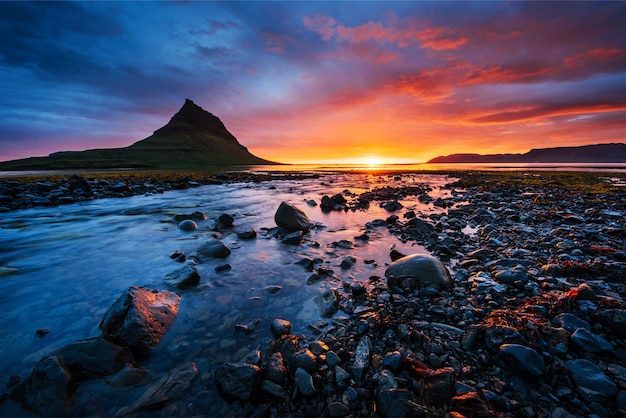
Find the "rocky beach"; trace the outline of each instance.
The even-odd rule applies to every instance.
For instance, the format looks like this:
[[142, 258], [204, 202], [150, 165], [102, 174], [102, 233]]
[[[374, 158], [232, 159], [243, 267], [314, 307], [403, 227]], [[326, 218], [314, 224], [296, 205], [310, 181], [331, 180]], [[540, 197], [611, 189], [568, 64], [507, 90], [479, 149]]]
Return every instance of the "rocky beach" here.
[[181, 417], [626, 417], [626, 175], [596, 172], [477, 172], [427, 173], [366, 171], [362, 172], [181, 174], [83, 175], [0, 179], [0, 288], [9, 300], [3, 305], [8, 326], [0, 341], [4, 359], [0, 365], [0, 416]]

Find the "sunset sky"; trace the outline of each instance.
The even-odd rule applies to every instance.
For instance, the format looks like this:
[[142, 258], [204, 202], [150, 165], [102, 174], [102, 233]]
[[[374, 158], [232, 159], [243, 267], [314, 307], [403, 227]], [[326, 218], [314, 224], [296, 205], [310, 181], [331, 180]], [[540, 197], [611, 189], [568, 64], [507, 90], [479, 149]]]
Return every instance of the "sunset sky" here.
[[0, 161], [47, 154], [57, 151], [128, 146], [166, 124], [187, 98], [219, 117], [242, 144], [258, 157], [288, 163], [323, 162], [423, 162], [436, 156], [457, 153], [526, 152], [532, 148], [626, 142], [626, 2], [225, 2], [183, 2], [0, 2]]

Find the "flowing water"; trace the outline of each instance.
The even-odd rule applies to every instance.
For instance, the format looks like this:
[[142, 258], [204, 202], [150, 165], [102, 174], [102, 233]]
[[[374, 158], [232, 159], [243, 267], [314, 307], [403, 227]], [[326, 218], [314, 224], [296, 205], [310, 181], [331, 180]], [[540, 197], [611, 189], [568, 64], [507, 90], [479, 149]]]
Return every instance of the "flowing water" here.
[[[357, 193], [388, 185], [407, 186], [417, 183], [429, 183], [434, 190], [428, 194], [433, 198], [450, 196], [442, 186], [450, 181], [446, 176], [428, 174], [393, 176], [341, 173], [310, 179], [206, 186], [163, 194], [116, 199], [104, 199], [51, 208], [36, 208], [0, 214], [0, 267], [8, 268], [0, 279], [2, 323], [0, 334], [0, 385], [5, 386], [10, 375], [19, 375], [24, 379], [38, 360], [48, 353], [76, 340], [100, 334], [98, 323], [107, 309], [130, 286], [175, 290], [182, 296], [177, 319], [161, 342], [149, 356], [140, 363], [156, 379], [185, 362], [194, 361], [198, 365], [199, 375], [185, 397], [165, 410], [180, 416], [223, 414], [233, 408], [217, 395], [211, 373], [222, 362], [238, 362], [255, 349], [265, 350], [271, 339], [269, 324], [274, 317], [292, 321], [294, 334], [311, 335], [310, 326], [322, 320], [312, 298], [331, 287], [341, 289], [343, 283], [367, 282], [371, 276], [383, 276], [393, 246], [405, 253], [426, 252], [422, 247], [401, 243], [384, 227], [371, 230], [368, 243], [353, 239], [365, 231], [365, 222], [391, 215], [373, 201], [368, 211], [326, 212], [306, 202], [347, 190]], [[170, 288], [162, 281], [165, 275], [182, 267], [169, 256], [178, 249], [190, 256], [204, 241], [219, 239], [233, 251], [226, 259], [203, 260], [196, 266], [202, 280], [197, 287], [181, 290]], [[109, 416], [141, 394], [145, 387], [128, 390], [115, 389], [98, 380], [79, 386], [75, 409], [86, 416]], [[275, 227], [273, 215], [282, 200], [302, 208], [316, 224], [300, 246], [290, 246], [273, 237], [269, 230]], [[311, 285], [306, 284], [310, 273], [295, 262], [304, 257], [323, 259], [319, 267], [333, 269], [333, 277]], [[207, 218], [195, 232], [182, 232], [172, 218], [176, 213], [206, 212]], [[405, 210], [412, 210], [423, 218], [442, 209], [418, 202], [417, 195], [402, 201]], [[222, 213], [234, 215], [234, 226], [222, 232], [211, 231], [211, 223]], [[253, 228], [259, 232], [255, 240], [239, 240], [235, 232]], [[252, 323], [257, 318], [261, 320], [253, 333], [235, 331], [236, 325]], [[344, 270], [339, 265], [347, 254], [358, 259], [354, 267]], [[2, 402], [0, 406], [0, 416], [14, 412], [12, 402]], [[332, 244], [341, 240], [353, 241], [354, 248], [342, 248]], [[215, 268], [227, 262], [233, 267], [228, 271], [216, 273]], [[36, 334], [39, 329], [50, 330], [43, 337]]]

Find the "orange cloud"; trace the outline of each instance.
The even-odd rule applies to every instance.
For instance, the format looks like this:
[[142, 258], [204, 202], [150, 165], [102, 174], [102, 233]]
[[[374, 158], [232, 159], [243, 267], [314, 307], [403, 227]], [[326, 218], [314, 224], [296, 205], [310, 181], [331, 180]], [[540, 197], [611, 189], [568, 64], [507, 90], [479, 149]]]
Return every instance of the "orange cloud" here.
[[467, 43], [468, 39], [455, 33], [457, 32], [445, 27], [439, 27], [435, 28], [428, 28], [421, 31], [417, 35], [419, 40], [422, 41], [421, 48], [430, 48], [437, 51], [458, 49], [457, 48]]

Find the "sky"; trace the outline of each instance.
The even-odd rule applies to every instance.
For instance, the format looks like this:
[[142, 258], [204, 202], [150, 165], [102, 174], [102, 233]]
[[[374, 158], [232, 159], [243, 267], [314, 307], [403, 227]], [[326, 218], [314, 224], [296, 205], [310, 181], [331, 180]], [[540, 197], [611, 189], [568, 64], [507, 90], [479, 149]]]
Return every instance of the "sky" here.
[[261, 158], [287, 163], [417, 163], [452, 153], [524, 153], [531, 149], [626, 141], [626, 2], [424, 2], [420, 1], [212, 2], [177, 1], [163, 2], [0, 2], [0, 161], [44, 155], [59, 151], [129, 146], [167, 123], [188, 99], [217, 116], [245, 147]]

